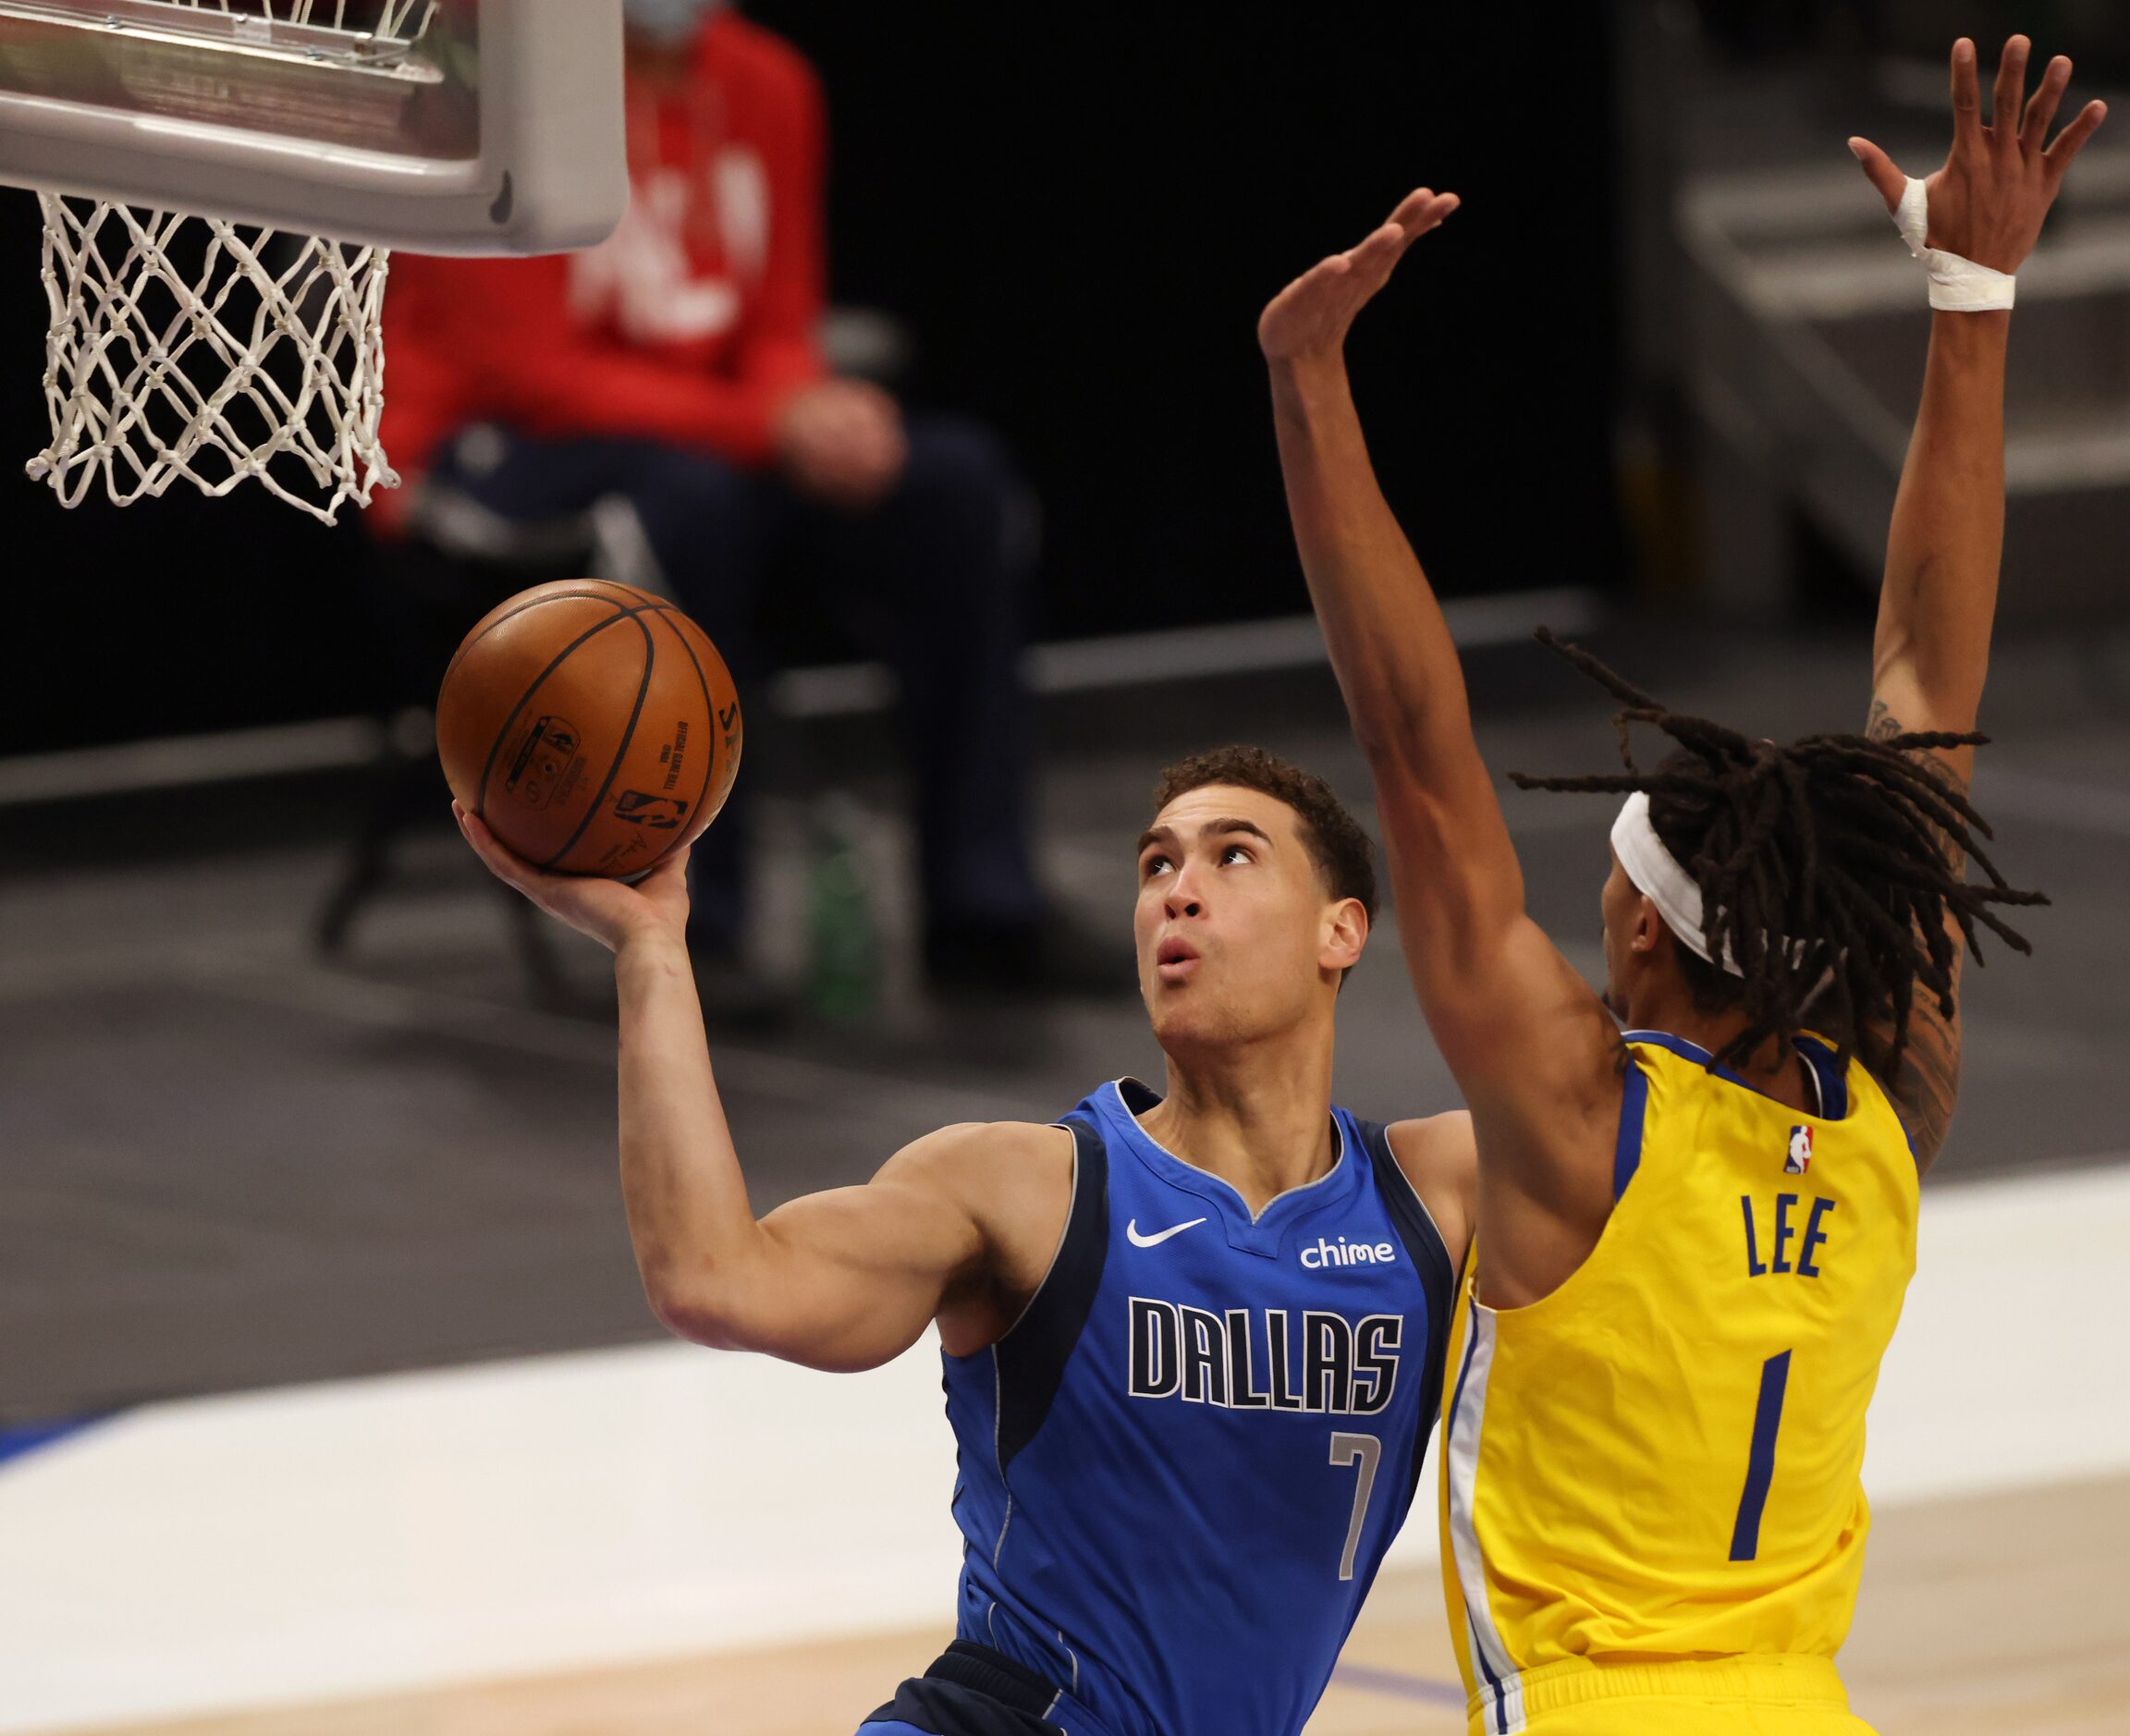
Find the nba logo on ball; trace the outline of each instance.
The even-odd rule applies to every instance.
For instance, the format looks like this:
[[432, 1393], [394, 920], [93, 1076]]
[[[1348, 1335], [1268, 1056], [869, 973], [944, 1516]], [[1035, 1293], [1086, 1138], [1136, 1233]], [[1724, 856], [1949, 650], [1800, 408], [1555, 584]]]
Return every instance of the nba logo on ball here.
[[1785, 1174], [1805, 1174], [1811, 1164], [1813, 1140], [1812, 1131], [1808, 1126], [1800, 1125], [1793, 1127], [1790, 1132], [1784, 1166]]
[[609, 580], [553, 581], [504, 600], [470, 631], [445, 675], [435, 712], [438, 754], [455, 800], [532, 866], [564, 874], [635, 876], [701, 834], [731, 790], [741, 752], [741, 714], [728, 671], [709, 638], [663, 597]]
[[617, 818], [636, 825], [668, 830], [679, 827], [690, 805], [683, 800], [649, 794], [631, 789], [624, 791], [616, 803], [614, 811]]

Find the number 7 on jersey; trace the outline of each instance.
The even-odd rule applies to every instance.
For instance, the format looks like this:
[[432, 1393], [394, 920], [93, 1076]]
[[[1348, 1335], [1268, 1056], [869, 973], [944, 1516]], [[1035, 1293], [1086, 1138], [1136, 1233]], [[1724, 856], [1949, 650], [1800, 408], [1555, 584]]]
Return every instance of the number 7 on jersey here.
[[1351, 1518], [1340, 1563], [1339, 1580], [1349, 1581], [1354, 1577], [1355, 1559], [1380, 1456], [1381, 1442], [1377, 1436], [1365, 1434], [1334, 1432], [1330, 1437], [1329, 1461], [1333, 1466], [1358, 1463], [1358, 1473]]

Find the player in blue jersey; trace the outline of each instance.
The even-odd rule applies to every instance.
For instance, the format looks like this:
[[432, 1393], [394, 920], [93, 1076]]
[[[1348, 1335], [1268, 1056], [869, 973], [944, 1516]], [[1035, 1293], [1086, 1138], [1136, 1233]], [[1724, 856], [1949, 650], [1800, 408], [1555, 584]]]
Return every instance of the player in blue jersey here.
[[965, 1539], [956, 1642], [861, 1726], [866, 1736], [1284, 1736], [1305, 1723], [1413, 1493], [1438, 1403], [1453, 1275], [1466, 1248], [1475, 1169], [1469, 1122], [1463, 1111], [1376, 1127], [1330, 1104], [1339, 986], [1365, 945], [1376, 890], [1366, 837], [1324, 782], [1254, 748], [1200, 755], [1165, 772], [1139, 851], [1134, 930], [1142, 990], [1167, 1063], [1162, 1091], [1125, 1079], [1100, 1086], [1059, 1122], [950, 1126], [897, 1152], [868, 1184], [803, 1196], [756, 1220], [715, 1085], [685, 947], [685, 861], [672, 857], [639, 884], [544, 874], [507, 853], [477, 821], [459, 815], [470, 841], [495, 873], [614, 951], [619, 996], [621, 1173], [630, 1227], [652, 1307], [679, 1336], [835, 1371], [871, 1368], [904, 1351], [936, 1322], [960, 1461], [952, 1509]]

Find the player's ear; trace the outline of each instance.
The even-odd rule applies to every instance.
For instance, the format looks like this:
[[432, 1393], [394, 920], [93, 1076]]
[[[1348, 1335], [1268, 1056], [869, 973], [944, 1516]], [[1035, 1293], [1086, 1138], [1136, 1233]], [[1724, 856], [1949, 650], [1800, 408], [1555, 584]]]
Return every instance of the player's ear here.
[[1633, 924], [1628, 938], [1629, 951], [1640, 955], [1651, 955], [1656, 949], [1659, 935], [1669, 932], [1654, 902], [1648, 896], [1638, 894], [1634, 902]]
[[1319, 968], [1344, 971], [1357, 962], [1366, 941], [1370, 921], [1365, 908], [1358, 899], [1347, 898], [1327, 906], [1321, 936]]

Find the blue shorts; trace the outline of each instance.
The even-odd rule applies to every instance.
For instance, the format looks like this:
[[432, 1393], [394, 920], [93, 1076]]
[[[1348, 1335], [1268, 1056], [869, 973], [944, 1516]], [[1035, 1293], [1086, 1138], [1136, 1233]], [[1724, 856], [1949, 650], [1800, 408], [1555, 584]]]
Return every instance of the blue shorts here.
[[1041, 1678], [993, 1648], [959, 1639], [920, 1677], [902, 1681], [892, 1701], [875, 1710], [859, 1729], [858, 1736], [1062, 1736], [1061, 1729], [1043, 1716], [1059, 1701], [1058, 1691]]

